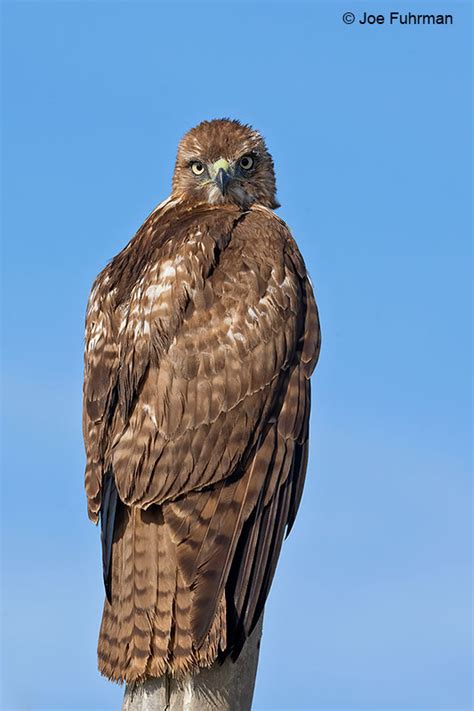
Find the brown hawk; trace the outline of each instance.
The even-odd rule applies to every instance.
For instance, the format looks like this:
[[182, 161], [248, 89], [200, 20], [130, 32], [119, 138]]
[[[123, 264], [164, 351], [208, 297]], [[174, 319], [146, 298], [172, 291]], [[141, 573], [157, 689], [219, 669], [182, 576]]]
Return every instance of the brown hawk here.
[[113, 680], [130, 682], [149, 676], [189, 674], [231, 654], [235, 659], [260, 616], [269, 591], [283, 539], [293, 525], [300, 499], [307, 465], [311, 375], [319, 354], [320, 334], [316, 303], [302, 257], [285, 223], [276, 216], [274, 163], [259, 132], [236, 121], [224, 119], [201, 123], [186, 134], [178, 149], [171, 196], [154, 210], [128, 244], [97, 277], [89, 299], [86, 321], [83, 425], [87, 459], [85, 478], [89, 516], [94, 523], [101, 519], [104, 578], [106, 593], [98, 650], [100, 672]]

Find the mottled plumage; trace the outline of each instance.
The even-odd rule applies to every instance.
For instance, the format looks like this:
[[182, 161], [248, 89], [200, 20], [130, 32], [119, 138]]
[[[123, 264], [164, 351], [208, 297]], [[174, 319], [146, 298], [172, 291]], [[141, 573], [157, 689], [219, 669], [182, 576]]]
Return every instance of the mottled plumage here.
[[102, 517], [104, 576], [107, 591], [99, 642], [99, 668], [103, 674], [118, 681], [192, 672], [230, 654], [236, 657], [262, 611], [271, 584], [282, 541], [293, 524], [302, 491], [307, 460], [310, 378], [318, 357], [320, 341], [318, 317], [312, 290], [300, 253], [285, 224], [271, 211], [276, 204], [273, 163], [260, 134], [235, 121], [205, 122], [188, 133], [179, 146], [171, 197], [154, 210], [128, 245], [119, 253], [96, 279], [89, 301], [86, 323], [84, 430], [87, 458], [85, 481], [90, 518], [96, 523]]

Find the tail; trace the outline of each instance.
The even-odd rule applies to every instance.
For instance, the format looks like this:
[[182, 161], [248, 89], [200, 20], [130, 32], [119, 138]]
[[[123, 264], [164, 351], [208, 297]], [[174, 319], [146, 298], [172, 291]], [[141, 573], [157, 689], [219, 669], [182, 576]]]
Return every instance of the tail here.
[[172, 540], [160, 506], [152, 506], [146, 511], [128, 507], [118, 501], [115, 519], [108, 594], [105, 601], [98, 645], [99, 671], [111, 680], [133, 682], [148, 676], [157, 677], [167, 673], [177, 677], [192, 672], [198, 667], [211, 665], [215, 659], [218, 642], [225, 639], [225, 604], [222, 600], [207, 638], [197, 651], [193, 638], [191, 624], [193, 591], [183, 580], [177, 564], [176, 545]]

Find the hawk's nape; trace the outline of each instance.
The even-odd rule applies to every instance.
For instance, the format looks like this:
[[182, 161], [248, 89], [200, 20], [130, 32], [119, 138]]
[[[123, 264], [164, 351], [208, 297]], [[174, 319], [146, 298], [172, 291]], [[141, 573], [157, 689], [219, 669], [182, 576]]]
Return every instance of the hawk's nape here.
[[[262, 176], [256, 175], [245, 188], [247, 196], [256, 193], [251, 203], [239, 204], [239, 190], [226, 202], [199, 199], [175, 188], [172, 196], [153, 212], [129, 244], [100, 274], [91, 293], [87, 314], [84, 398], [84, 431], [87, 455], [86, 482], [90, 517], [95, 522], [101, 513], [105, 580], [107, 592], [99, 641], [99, 667], [103, 674], [118, 681], [189, 672], [230, 655], [237, 656], [261, 614], [271, 584], [283, 539], [293, 524], [302, 491], [307, 462], [311, 375], [318, 357], [320, 340], [318, 315], [310, 283], [299, 250], [284, 223], [270, 209], [275, 196], [257, 197]], [[237, 123], [236, 150], [250, 155], [251, 140], [262, 140], [257, 133]], [[232, 152], [228, 129], [226, 141], [209, 156], [223, 166], [219, 151]], [[216, 143], [218, 139], [210, 122], [205, 129]], [[230, 182], [238, 170], [228, 159]]]

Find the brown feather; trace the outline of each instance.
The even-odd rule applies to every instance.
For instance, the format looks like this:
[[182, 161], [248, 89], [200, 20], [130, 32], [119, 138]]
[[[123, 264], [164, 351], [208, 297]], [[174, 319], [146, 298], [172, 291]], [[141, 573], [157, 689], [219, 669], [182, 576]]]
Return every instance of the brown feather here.
[[[101, 504], [103, 475], [111, 470], [120, 499], [112, 548], [112, 602], [105, 601], [99, 644], [99, 667], [106, 676], [122, 682], [168, 673], [179, 676], [239, 650], [262, 611], [274, 573], [285, 531], [292, 527], [302, 492], [307, 460], [310, 398], [309, 378], [318, 358], [320, 343], [318, 315], [310, 283], [299, 251], [285, 224], [267, 208], [275, 202], [273, 185], [257, 175], [254, 188], [264, 196], [243, 208], [233, 201], [218, 206], [178, 192], [185, 181], [181, 156], [211, 135], [209, 151], [213, 151], [212, 127], [206, 126], [188, 138], [178, 159], [174, 195], [152, 213], [128, 245], [99, 275], [92, 290], [87, 313], [83, 420], [87, 459], [85, 480], [90, 519], [97, 521]], [[240, 125], [234, 137], [236, 151], [243, 149], [242, 134], [260, 146], [261, 136]]]

